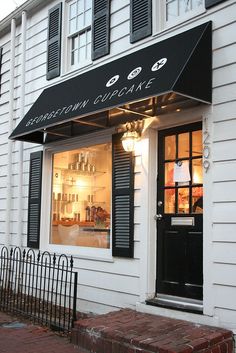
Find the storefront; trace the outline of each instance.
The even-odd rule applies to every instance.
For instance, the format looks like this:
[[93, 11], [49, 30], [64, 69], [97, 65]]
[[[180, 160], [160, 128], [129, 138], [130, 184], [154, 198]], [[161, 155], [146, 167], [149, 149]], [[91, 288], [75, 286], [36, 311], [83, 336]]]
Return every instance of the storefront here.
[[[212, 77], [211, 21], [182, 33], [44, 90], [40, 96], [13, 132], [9, 138], [46, 145], [43, 152], [31, 153], [28, 219], [28, 246], [40, 249], [42, 240], [52, 245], [73, 247], [76, 252], [91, 248], [91, 255], [98, 251], [105, 256], [106, 252], [112, 250], [112, 256], [134, 258], [134, 251], [135, 205], [135, 187], [134, 178], [135, 158], [133, 152], [135, 141], [140, 139], [149, 128], [153, 131], [160, 121], [165, 121], [165, 117], [173, 115], [172, 128], [158, 130], [158, 148], [155, 153], [157, 162], [158, 182], [152, 189], [157, 191], [156, 204], [147, 219], [156, 214], [155, 218], [157, 226], [157, 246], [156, 255], [157, 263], [155, 292], [160, 295], [147, 301], [151, 304], [165, 305], [166, 297], [183, 298], [198, 310], [202, 310], [203, 262], [203, 168], [207, 169], [207, 149], [203, 152], [201, 116], [195, 117], [195, 124], [187, 120], [182, 125], [175, 113], [187, 114], [190, 109], [211, 104]], [[155, 167], [149, 166], [148, 174], [156, 173]], [[142, 221], [145, 232], [150, 225]]]

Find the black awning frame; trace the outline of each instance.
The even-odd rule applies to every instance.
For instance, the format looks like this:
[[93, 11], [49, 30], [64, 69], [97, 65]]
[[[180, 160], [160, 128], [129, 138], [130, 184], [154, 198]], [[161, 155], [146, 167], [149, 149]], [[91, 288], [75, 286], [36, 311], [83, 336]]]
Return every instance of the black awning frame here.
[[[68, 138], [73, 135], [72, 130], [76, 130], [77, 135], [116, 125], [118, 120], [110, 121], [107, 111], [116, 107], [129, 113], [149, 117], [145, 112], [140, 112], [127, 108], [127, 104], [152, 97], [163, 96], [170, 92], [196, 102], [211, 103], [212, 95], [212, 26], [211, 21], [201, 25], [111, 62], [54, 86], [45, 89], [12, 133], [9, 139], [15, 139], [43, 144], [48, 142], [45, 138], [45, 133], [64, 138]], [[80, 127], [74, 127], [79, 123]]]

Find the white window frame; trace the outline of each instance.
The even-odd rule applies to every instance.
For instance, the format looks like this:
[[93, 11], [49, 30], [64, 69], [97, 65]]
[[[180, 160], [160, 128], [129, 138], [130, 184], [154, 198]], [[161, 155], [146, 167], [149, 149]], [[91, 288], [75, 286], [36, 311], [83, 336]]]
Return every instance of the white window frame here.
[[[63, 38], [66, 38], [66, 42], [65, 49], [63, 52], [65, 53], [65, 60], [64, 71], [65, 73], [80, 69], [92, 64], [92, 62], [91, 55], [85, 60], [80, 62], [76, 62], [72, 66], [71, 62], [72, 42], [72, 38], [80, 35], [81, 34], [90, 30], [91, 36], [92, 34], [92, 14], [91, 17], [91, 23], [88, 25], [83, 27], [82, 29], [74, 31], [73, 33], [70, 33], [70, 22], [69, 18], [70, 10], [70, 5], [77, 2], [77, 0], [66, 0], [65, 4], [64, 13], [64, 25]], [[90, 46], [90, 52], [91, 54], [92, 47], [92, 39], [91, 37]]]
[[206, 1], [202, 0], [202, 4], [195, 10], [190, 11], [185, 14], [186, 15], [176, 17], [176, 19], [171, 21], [166, 21], [166, 0], [154, 0], [153, 3], [153, 16], [154, 14], [153, 29], [154, 33], [157, 33], [162, 31], [167, 30], [186, 22], [191, 20], [196, 17], [203, 14], [206, 11], [205, 6], [205, 2]]
[[[108, 143], [112, 143], [111, 132], [109, 129], [107, 132], [93, 133], [93, 138], [91, 141], [91, 134], [87, 135], [81, 136], [79, 140], [76, 138], [66, 141], [53, 144], [44, 148], [43, 159], [42, 186], [42, 191], [40, 233], [40, 249], [46, 250], [50, 252], [70, 254], [82, 258], [86, 258], [104, 261], [113, 262], [112, 251], [112, 227], [110, 230], [110, 248], [108, 249], [91, 247], [73, 246], [61, 244], [50, 244], [51, 220], [52, 196], [52, 166], [53, 154], [70, 150], [88, 147], [99, 144]], [[112, 193], [111, 195], [111, 207], [112, 205]], [[111, 215], [111, 225], [112, 223], [112, 213]], [[111, 179], [112, 181], [112, 174]]]

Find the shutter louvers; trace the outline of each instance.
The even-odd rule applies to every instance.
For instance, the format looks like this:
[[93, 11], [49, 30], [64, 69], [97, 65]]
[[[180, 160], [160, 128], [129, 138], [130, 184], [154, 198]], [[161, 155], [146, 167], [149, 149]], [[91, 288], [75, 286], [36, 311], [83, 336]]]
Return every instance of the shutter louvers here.
[[146, 37], [152, 34], [152, 0], [131, 0], [130, 29], [130, 42], [133, 43]]
[[93, 14], [92, 37], [92, 60], [95, 60], [105, 55], [109, 54], [110, 46], [110, 0], [93, 0]]
[[112, 164], [113, 183], [112, 188], [112, 244], [113, 242], [112, 251], [113, 256], [127, 257], [132, 258], [134, 247], [133, 243], [134, 223], [134, 158], [132, 153], [124, 151], [121, 141], [121, 134], [113, 135]]
[[205, 0], [205, 5], [206, 9], [207, 9], [220, 3], [226, 1], [224, 0]]
[[47, 81], [60, 75], [61, 53], [61, 21], [62, 3], [60, 3], [48, 11], [48, 31], [47, 54]]
[[28, 221], [27, 242], [27, 246], [33, 248], [39, 248], [40, 224], [41, 202], [41, 192], [42, 170], [42, 151], [38, 151], [40, 152], [31, 153], [30, 158], [29, 182], [28, 210]]

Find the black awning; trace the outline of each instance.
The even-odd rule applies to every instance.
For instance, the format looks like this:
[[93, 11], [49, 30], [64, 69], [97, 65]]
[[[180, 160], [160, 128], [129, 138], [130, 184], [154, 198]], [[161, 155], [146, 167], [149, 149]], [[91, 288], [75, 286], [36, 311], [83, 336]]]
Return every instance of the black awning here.
[[[96, 129], [113, 125], [107, 118], [105, 111], [132, 102], [173, 92], [185, 98], [206, 103], [211, 103], [212, 87], [212, 57], [211, 38], [212, 30], [210, 21], [204, 24], [172, 37], [111, 62], [54, 86], [45, 89], [12, 133], [10, 138], [39, 143], [45, 143], [45, 132], [58, 136], [69, 136], [76, 123]], [[92, 113], [95, 118], [91, 118]], [[83, 128], [79, 133], [83, 133]]]

